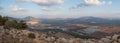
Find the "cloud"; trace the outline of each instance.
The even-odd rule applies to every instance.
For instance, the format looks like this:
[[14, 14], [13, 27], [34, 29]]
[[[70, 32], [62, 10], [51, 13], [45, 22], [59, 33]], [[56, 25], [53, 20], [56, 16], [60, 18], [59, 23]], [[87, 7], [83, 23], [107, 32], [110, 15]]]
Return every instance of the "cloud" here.
[[91, 6], [91, 5], [83, 3], [79, 3], [81, 4], [78, 4], [75, 6], [70, 7], [70, 9], [75, 9], [81, 7], [86, 7]]
[[1, 4], [0, 5], [0, 10], [4, 9], [3, 8]]
[[77, 5], [70, 8], [71, 9], [82, 7], [95, 6], [99, 6], [107, 4], [112, 4], [112, 1], [107, 2], [102, 0], [84, 0], [84, 2], [82, 3], [77, 4]]
[[30, 2], [30, 0], [16, 0], [16, 2]]
[[64, 0], [32, 0], [32, 2], [37, 4], [40, 5], [47, 6], [58, 5], [64, 2], [62, 1]]
[[41, 6], [48, 6], [59, 5], [63, 3], [65, 1], [63, 0], [15, 0], [18, 2], [31, 2]]
[[84, 0], [85, 1], [85, 5], [86, 4], [95, 6], [105, 4], [105, 1], [95, 0]]
[[108, 4], [111, 5], [112, 3], [112, 1], [109, 1]]
[[20, 7], [16, 6], [12, 6], [11, 9], [11, 10], [16, 12], [17, 11], [25, 11], [27, 9]]
[[52, 11], [52, 9], [44, 8], [40, 9], [43, 11]]
[[3, 9], [0, 5], [0, 10], [2, 10]]
[[44, 7], [40, 9], [43, 11], [57, 11], [63, 9], [60, 7], [53, 7], [55, 8], [51, 7], [47, 8], [49, 7]]

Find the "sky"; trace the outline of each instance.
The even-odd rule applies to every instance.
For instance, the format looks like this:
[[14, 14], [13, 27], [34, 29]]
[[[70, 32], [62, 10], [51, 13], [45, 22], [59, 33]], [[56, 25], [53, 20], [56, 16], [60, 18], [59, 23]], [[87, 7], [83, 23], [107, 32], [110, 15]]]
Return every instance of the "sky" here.
[[38, 18], [75, 18], [87, 16], [103, 17], [107, 17], [120, 18], [120, 0], [0, 0], [0, 15], [13, 17], [20, 18], [28, 16], [32, 16]]

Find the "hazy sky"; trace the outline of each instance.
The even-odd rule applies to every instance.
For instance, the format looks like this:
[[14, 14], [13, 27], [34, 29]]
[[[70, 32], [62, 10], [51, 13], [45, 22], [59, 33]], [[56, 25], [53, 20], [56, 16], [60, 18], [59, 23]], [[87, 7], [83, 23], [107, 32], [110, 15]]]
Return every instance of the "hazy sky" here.
[[9, 16], [16, 17], [20, 17], [31, 16], [39, 18], [73, 18], [87, 16], [91, 16], [106, 17], [120, 17], [120, 0], [0, 0], [0, 15]]

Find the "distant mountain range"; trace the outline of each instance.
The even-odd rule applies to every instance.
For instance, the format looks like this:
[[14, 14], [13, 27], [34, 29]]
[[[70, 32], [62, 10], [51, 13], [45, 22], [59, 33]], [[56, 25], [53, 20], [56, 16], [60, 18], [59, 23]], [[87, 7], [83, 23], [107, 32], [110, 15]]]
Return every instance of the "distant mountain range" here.
[[21, 19], [27, 21], [35, 19], [38, 19], [36, 18], [31, 16], [27, 16], [27, 17]]
[[40, 20], [44, 22], [42, 23], [64, 23], [62, 24], [67, 23], [76, 23], [85, 24], [92, 25], [96, 25], [109, 26], [120, 26], [120, 20], [118, 19], [109, 19], [105, 18], [93, 17], [80, 17], [80, 18], [66, 19], [58, 19], [60, 20], [52, 19], [53, 20], [48, 19]]
[[22, 20], [27, 21], [35, 19], [37, 19], [37, 18], [30, 16], [26, 16], [28, 17], [20, 18], [8, 17], [10, 20], [18, 20], [16, 21]]
[[92, 25], [100, 25], [105, 26], [103, 25], [108, 26], [120, 26], [120, 20], [114, 19], [108, 19], [104, 18], [92, 17], [81, 17], [83, 18], [71, 19], [73, 20], [68, 20], [68, 22], [77, 23], [85, 24]]
[[9, 20], [15, 20], [20, 21], [22, 19], [20, 18], [8, 17]]
[[14, 20], [18, 20], [16, 21], [23, 20], [27, 21], [35, 19], [42, 21], [42, 23], [64, 23], [62, 24], [67, 23], [77, 23], [84, 24], [93, 25], [97, 25], [110, 26], [120, 26], [120, 20], [118, 19], [112, 19], [104, 18], [94, 17], [88, 16], [90, 17], [82, 17], [78, 18], [64, 19], [59, 19], [61, 18], [57, 19], [45, 19], [44, 17], [44, 19], [32, 17], [30, 16], [28, 16], [24, 18], [17, 18], [9, 17], [9, 19]]

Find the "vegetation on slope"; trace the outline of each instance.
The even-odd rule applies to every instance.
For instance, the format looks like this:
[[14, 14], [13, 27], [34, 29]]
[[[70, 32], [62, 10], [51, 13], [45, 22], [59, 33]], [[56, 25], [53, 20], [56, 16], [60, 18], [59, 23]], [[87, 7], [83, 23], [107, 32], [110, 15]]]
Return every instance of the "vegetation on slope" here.
[[26, 29], [27, 27], [26, 23], [23, 21], [10, 20], [9, 19], [8, 17], [4, 17], [0, 16], [0, 26], [5, 26], [3, 27], [7, 29], [11, 28], [22, 29]]
[[[68, 31], [64, 31], [60, 29], [46, 29], [42, 30], [32, 30], [30, 31], [35, 31], [46, 32], [47, 33], [51, 31], [52, 32], [54, 32], [52, 34], [60, 32], [61, 33], [68, 34], [66, 35], [72, 36], [76, 38], [87, 39], [95, 39], [97, 38], [86, 35], [82, 33], [77, 33]], [[81, 35], [82, 34], [84, 35]]]
[[35, 34], [33, 33], [29, 33], [28, 36], [29, 38], [34, 39], [35, 38]]

